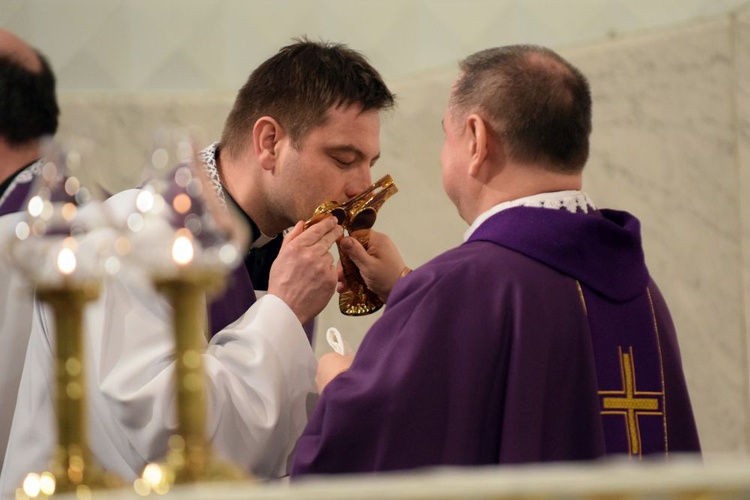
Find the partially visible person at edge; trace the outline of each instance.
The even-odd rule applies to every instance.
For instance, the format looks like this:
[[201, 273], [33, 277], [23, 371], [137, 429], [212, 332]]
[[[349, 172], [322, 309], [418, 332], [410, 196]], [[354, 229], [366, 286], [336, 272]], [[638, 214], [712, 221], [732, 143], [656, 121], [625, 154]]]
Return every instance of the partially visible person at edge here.
[[55, 91], [55, 77], [49, 64], [45, 57], [12, 33], [0, 29], [0, 216], [20, 211], [30, 188], [32, 174], [38, 167], [41, 152], [41, 142], [44, 137], [53, 135], [57, 132], [59, 111]]
[[[40, 156], [41, 142], [45, 136], [52, 136], [57, 132], [59, 111], [55, 93], [55, 77], [45, 57], [14, 34], [0, 28], [0, 216], [19, 213], [24, 209], [33, 181], [40, 168]], [[22, 275], [16, 271], [8, 256], [4, 252], [0, 256], [0, 340], [4, 348], [0, 351], [0, 420], [0, 471], [2, 469], [31, 325], [31, 293]]]
[[[203, 161], [221, 201], [238, 206], [253, 229], [252, 246], [258, 247], [291, 226], [271, 266], [267, 257], [268, 293], [256, 301], [250, 279], [257, 271], [252, 260], [233, 274], [229, 289], [210, 312], [213, 335], [203, 356], [208, 386], [208, 435], [216, 452], [260, 478], [284, 476], [291, 451], [307, 419], [306, 397], [315, 390], [316, 359], [302, 325], [321, 312], [335, 291], [337, 276], [330, 247], [343, 233], [333, 216], [303, 232], [303, 223], [324, 200], [346, 201], [372, 184], [370, 170], [380, 156], [380, 112], [392, 107], [395, 99], [378, 73], [361, 54], [342, 45], [301, 40], [282, 49], [255, 69], [239, 92], [225, 125], [221, 141], [202, 152]], [[102, 466], [130, 480], [148, 463], [164, 458], [169, 436], [176, 431], [177, 419], [174, 406], [174, 350], [169, 311], [153, 289], [134, 286], [123, 277], [106, 282], [100, 299], [87, 309], [87, 382], [89, 390], [91, 448]], [[50, 387], [52, 361], [50, 319], [43, 309], [35, 317], [8, 452], [14, 458], [12, 470], [6, 465], [0, 483], [3, 493], [12, 492], [28, 471], [43, 470], [51, 455], [54, 439]], [[107, 202], [114, 207], [131, 206], [138, 190], [116, 194]]]
[[619, 454], [637, 458], [701, 451], [674, 328], [666, 302], [645, 265], [639, 221], [627, 212], [598, 208], [582, 190], [582, 170], [588, 158], [591, 127], [591, 98], [588, 82], [578, 69], [548, 48], [520, 45], [483, 50], [463, 60], [443, 120], [442, 179], [444, 190], [468, 225], [463, 244], [439, 256], [399, 280], [404, 264], [389, 238], [374, 232], [369, 253], [349, 237], [342, 242], [366, 280], [388, 302], [382, 317], [371, 327], [353, 359], [330, 353], [320, 359], [318, 381], [322, 396], [296, 448], [292, 475], [386, 471], [444, 465], [472, 465], [584, 460]]

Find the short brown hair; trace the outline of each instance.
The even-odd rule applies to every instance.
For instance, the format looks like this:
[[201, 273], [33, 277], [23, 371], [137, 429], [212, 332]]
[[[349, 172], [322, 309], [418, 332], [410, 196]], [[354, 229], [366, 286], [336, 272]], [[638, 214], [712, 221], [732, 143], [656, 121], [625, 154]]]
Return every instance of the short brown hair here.
[[55, 76], [46, 58], [37, 50], [36, 54], [40, 61], [41, 70], [37, 72], [28, 69], [15, 59], [7, 55], [0, 55], [0, 135], [12, 146], [17, 147], [46, 135], [54, 135], [58, 127], [59, 107], [56, 99]]
[[343, 45], [324, 42], [311, 42], [304, 38], [283, 48], [275, 55], [261, 64], [250, 76], [238, 93], [232, 110], [226, 120], [222, 136], [222, 145], [234, 158], [246, 148], [246, 138], [260, 117], [271, 116], [284, 127], [297, 148], [311, 128], [324, 124], [328, 117], [326, 112], [333, 106], [359, 104], [363, 111], [393, 108], [395, 97], [388, 89], [379, 73], [372, 67], [363, 55]]
[[461, 75], [454, 88], [451, 104], [456, 112], [467, 113], [477, 110], [482, 113], [495, 133], [505, 141], [510, 157], [518, 161], [540, 163], [555, 171], [573, 173], [582, 170], [588, 158], [592, 103], [588, 81], [580, 71], [552, 50], [534, 45], [514, 45], [483, 50], [472, 55], [460, 62]]

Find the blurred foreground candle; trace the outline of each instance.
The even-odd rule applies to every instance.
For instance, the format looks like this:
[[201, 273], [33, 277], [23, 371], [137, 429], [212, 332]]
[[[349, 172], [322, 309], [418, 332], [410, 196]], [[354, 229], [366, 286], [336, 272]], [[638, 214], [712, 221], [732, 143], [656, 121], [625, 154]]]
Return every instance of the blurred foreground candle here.
[[43, 149], [45, 159], [24, 219], [18, 223], [11, 247], [13, 258], [35, 287], [36, 298], [50, 307], [54, 318], [55, 334], [55, 406], [58, 441], [48, 470], [39, 474], [31, 471], [17, 492], [17, 498], [31, 498], [72, 491], [81, 493], [94, 488], [113, 487], [123, 484], [120, 479], [101, 469], [88, 447], [83, 324], [85, 305], [98, 297], [100, 264], [106, 247], [89, 236], [91, 231], [108, 226], [103, 206], [92, 199], [92, 193], [79, 181], [79, 173], [83, 170], [84, 144], [72, 142], [64, 146], [47, 141]]
[[150, 276], [156, 289], [169, 301], [173, 311], [172, 321], [175, 345], [178, 432], [170, 438], [165, 463], [149, 464], [134, 485], [136, 492], [142, 494], [166, 492], [172, 484], [199, 481], [247, 479], [247, 475], [234, 465], [218, 460], [212, 451], [206, 435], [207, 398], [203, 359], [208, 332], [207, 297], [222, 290], [227, 272], [239, 263], [248, 237], [247, 230], [233, 219], [231, 213], [221, 206], [203, 170], [195, 164], [196, 154], [189, 137], [177, 131], [162, 130], [156, 134], [157, 146], [151, 156], [153, 178], [147, 182], [135, 201], [135, 209], [128, 219], [131, 236], [131, 255]]

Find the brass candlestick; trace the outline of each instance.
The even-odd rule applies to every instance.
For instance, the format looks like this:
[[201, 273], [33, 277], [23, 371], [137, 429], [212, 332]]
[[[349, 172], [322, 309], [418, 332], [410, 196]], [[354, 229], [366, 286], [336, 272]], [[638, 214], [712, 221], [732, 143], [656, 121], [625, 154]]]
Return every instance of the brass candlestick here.
[[[378, 211], [389, 197], [399, 191], [390, 175], [385, 175], [361, 193], [347, 202], [342, 204], [331, 201], [325, 203], [317, 208], [312, 218], [306, 222], [305, 228], [311, 226], [330, 214], [336, 217], [341, 225], [366, 249], [368, 248], [370, 231], [376, 220]], [[337, 246], [339, 253], [345, 280], [349, 287], [349, 291], [339, 294], [339, 308], [343, 314], [351, 316], [358, 316], [370, 314], [380, 309], [383, 305], [382, 300], [371, 290], [367, 287], [358, 268], [341, 249], [337, 241]]]
[[141, 487], [152, 488], [159, 494], [167, 489], [170, 484], [203, 481], [248, 479], [248, 475], [232, 464], [217, 460], [206, 437], [206, 413], [207, 403], [202, 354], [204, 347], [201, 337], [208, 326], [205, 300], [206, 294], [218, 291], [223, 283], [223, 276], [218, 272], [196, 270], [187, 267], [179, 270], [176, 276], [153, 279], [156, 289], [167, 298], [173, 309], [173, 331], [175, 338], [176, 380], [178, 423], [178, 431], [170, 438], [165, 463], [159, 465], [151, 464], [144, 471]]
[[83, 315], [86, 303], [98, 298], [98, 285], [92, 281], [84, 284], [53, 286], [39, 286], [36, 292], [37, 297], [52, 308], [56, 332], [56, 412], [58, 440], [48, 472], [42, 473], [41, 478], [52, 476], [55, 482], [41, 485], [43, 494], [71, 492], [89, 489], [119, 487], [124, 482], [114, 474], [104, 471], [95, 459], [88, 446], [84, 360]]

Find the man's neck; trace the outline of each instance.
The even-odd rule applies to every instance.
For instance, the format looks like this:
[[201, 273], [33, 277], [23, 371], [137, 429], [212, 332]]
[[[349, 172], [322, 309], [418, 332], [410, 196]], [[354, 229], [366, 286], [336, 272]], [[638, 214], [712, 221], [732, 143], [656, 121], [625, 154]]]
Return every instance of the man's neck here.
[[223, 187], [242, 211], [253, 221], [264, 235], [274, 236], [286, 228], [277, 229], [278, 224], [274, 224], [268, 220], [268, 211], [266, 207], [267, 202], [262, 192], [258, 187], [257, 180], [253, 175], [254, 170], [251, 164], [251, 159], [243, 157], [238, 159], [233, 158], [226, 152], [219, 149], [216, 159], [217, 170]]
[[39, 141], [35, 140], [18, 147], [12, 147], [8, 145], [6, 141], [0, 138], [0, 183], [5, 181], [21, 169], [38, 159], [40, 155], [40, 148]]
[[485, 185], [477, 197], [477, 201], [472, 214], [471, 220], [466, 219], [470, 225], [477, 216], [499, 204], [544, 193], [550, 193], [564, 191], [576, 191], [582, 189], [582, 173], [566, 174], [555, 172], [534, 165], [510, 165], [501, 174]]

